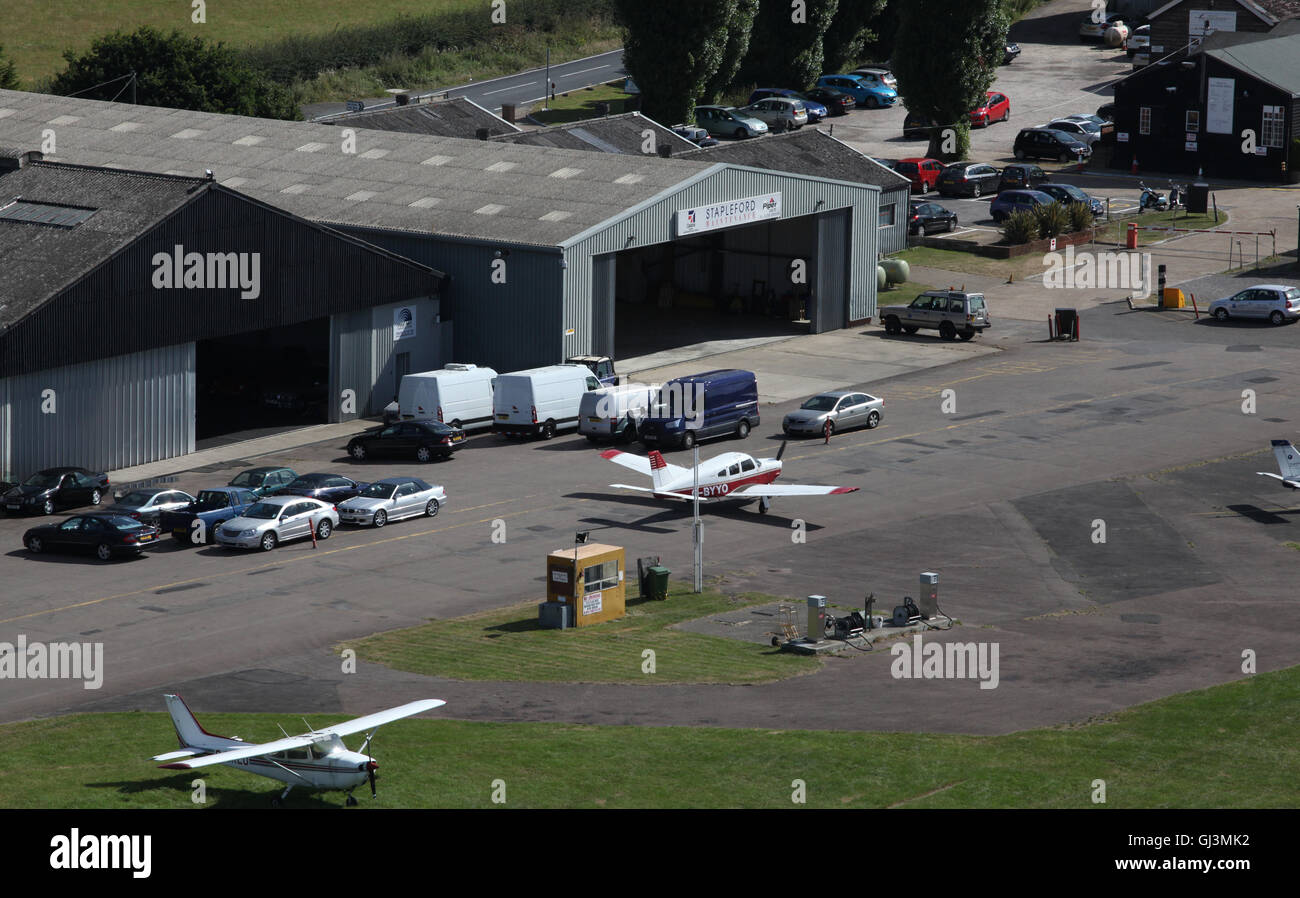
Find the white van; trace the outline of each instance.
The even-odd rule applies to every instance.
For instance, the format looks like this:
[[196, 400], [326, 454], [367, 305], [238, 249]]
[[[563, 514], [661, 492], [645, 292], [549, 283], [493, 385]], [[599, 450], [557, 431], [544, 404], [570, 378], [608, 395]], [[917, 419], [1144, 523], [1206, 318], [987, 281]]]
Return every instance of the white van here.
[[456, 428], [471, 429], [491, 426], [493, 418], [493, 383], [498, 374], [494, 369], [468, 364], [449, 364], [442, 369], [404, 375], [400, 383], [398, 403], [400, 420], [433, 420], [442, 422]]
[[586, 392], [600, 389], [601, 384], [587, 367], [580, 365], [556, 365], [501, 374], [496, 380], [492, 429], [509, 437], [540, 436], [549, 440], [559, 429], [574, 429], [578, 425], [580, 401]]
[[628, 384], [621, 386], [607, 387], [587, 393], [581, 398], [578, 431], [593, 442], [603, 439], [617, 439], [623, 442], [630, 442], [637, 438], [640, 424], [652, 401], [651, 388], [645, 384]]

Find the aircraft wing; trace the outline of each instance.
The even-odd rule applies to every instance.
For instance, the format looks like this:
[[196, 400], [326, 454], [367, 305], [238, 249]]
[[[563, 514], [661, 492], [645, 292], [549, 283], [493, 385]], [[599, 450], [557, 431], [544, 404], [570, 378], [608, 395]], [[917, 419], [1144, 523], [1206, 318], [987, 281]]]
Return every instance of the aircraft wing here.
[[317, 734], [325, 733], [342, 736], [373, 729], [383, 724], [421, 713], [445, 705], [444, 700], [426, 699], [408, 703], [404, 705], [358, 718], [318, 730]]
[[[309, 735], [290, 737], [242, 748], [208, 754], [193, 760], [170, 763], [160, 766], [165, 769], [192, 769], [246, 759], [308, 746], [319, 741], [319, 735]], [[160, 756], [154, 760], [162, 760], [169, 756], [174, 757], [175, 752], [168, 756]]]
[[619, 450], [611, 449], [600, 453], [603, 458], [647, 476], [651, 476], [650, 462], [648, 458]]
[[767, 498], [791, 496], [824, 495], [849, 493], [858, 491], [859, 487], [851, 487], [787, 484], [782, 485], [774, 484], [756, 484], [733, 491], [728, 494], [728, 498], [742, 497]]
[[[266, 743], [206, 755], [191, 761], [179, 761], [161, 766], [172, 769], [189, 769], [227, 763], [243, 759], [257, 757], [304, 747], [320, 742], [325, 734], [341, 736], [372, 729], [386, 723], [424, 712], [446, 704], [441, 700], [425, 699], [351, 720], [304, 735], [285, 738]], [[164, 759], [169, 756], [160, 756], [157, 760]], [[180, 753], [171, 753], [171, 758]]]
[[1277, 474], [1269, 472], [1257, 472], [1258, 475], [1268, 477], [1279, 480], [1285, 485], [1294, 489], [1300, 489], [1300, 481], [1289, 479]]
[[187, 757], [191, 757], [198, 754], [202, 754], [200, 750], [180, 750], [167, 753], [151, 758], [154, 761], [168, 761]]
[[[666, 492], [658, 493], [652, 488], [636, 486], [624, 484], [610, 484], [610, 488], [616, 488], [654, 494], [660, 498], [675, 499], [685, 501], [692, 501], [691, 495], [683, 495], [679, 493], [672, 493]], [[698, 500], [702, 503], [714, 501], [708, 498], [702, 497]]]
[[[649, 477], [653, 476], [649, 457], [641, 456], [615, 449], [610, 449], [601, 453], [601, 457]], [[666, 477], [670, 482], [681, 478], [690, 473], [689, 469], [674, 465], [665, 463], [662, 476]]]

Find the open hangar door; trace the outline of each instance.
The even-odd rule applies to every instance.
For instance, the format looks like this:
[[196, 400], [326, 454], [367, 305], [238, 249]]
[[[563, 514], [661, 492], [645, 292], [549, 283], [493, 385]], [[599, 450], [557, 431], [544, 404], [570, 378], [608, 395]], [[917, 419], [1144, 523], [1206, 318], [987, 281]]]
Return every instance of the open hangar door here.
[[330, 325], [328, 316], [306, 322], [196, 342], [196, 406], [195, 437], [198, 448], [227, 440], [237, 433], [241, 438], [328, 422], [329, 345]]
[[615, 357], [628, 358], [714, 340], [734, 340], [825, 331], [844, 326], [848, 281], [848, 209], [718, 230], [614, 253]]

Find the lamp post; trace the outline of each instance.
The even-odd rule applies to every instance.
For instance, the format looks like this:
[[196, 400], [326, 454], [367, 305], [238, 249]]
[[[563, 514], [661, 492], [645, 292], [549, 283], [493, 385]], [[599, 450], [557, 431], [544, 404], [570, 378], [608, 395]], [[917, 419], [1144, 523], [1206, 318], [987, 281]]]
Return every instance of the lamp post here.
[[699, 512], [699, 448], [697, 443], [694, 450], [693, 523], [694, 565], [694, 594], [702, 593], [703, 543], [703, 527]]

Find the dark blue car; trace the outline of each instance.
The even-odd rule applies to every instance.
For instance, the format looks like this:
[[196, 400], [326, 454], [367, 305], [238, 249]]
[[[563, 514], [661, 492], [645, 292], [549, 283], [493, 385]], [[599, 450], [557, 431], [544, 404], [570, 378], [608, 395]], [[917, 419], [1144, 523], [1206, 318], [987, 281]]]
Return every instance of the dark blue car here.
[[743, 440], [760, 421], [756, 382], [753, 372], [735, 369], [721, 369], [675, 379], [663, 385], [654, 406], [643, 421], [640, 433], [640, 440], [650, 448], [677, 446], [690, 450], [700, 439], [731, 435]]
[[[162, 513], [159, 527], [164, 532], [171, 532], [175, 540], [183, 545], [195, 545], [212, 542], [211, 535], [218, 524], [241, 515], [247, 508], [259, 501], [254, 491], [245, 488], [225, 486], [206, 489], [200, 491], [195, 502], [184, 509]], [[196, 521], [202, 521], [202, 526], [196, 526]]]
[[1021, 189], [1003, 190], [992, 202], [990, 208], [991, 217], [996, 222], [1001, 222], [1014, 212], [1032, 210], [1035, 206], [1049, 204], [1056, 201], [1052, 196], [1039, 190]]

